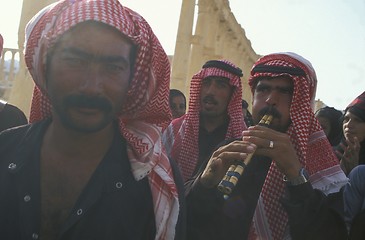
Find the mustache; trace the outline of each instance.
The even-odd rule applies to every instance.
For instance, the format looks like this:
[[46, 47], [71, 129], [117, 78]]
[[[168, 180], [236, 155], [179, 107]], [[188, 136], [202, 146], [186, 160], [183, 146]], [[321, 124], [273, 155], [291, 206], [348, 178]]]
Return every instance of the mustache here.
[[209, 96], [205, 96], [203, 99], [203, 102], [212, 102], [214, 104], [218, 104], [218, 103], [213, 96], [207, 95]]
[[91, 108], [98, 109], [102, 110], [106, 112], [111, 111], [112, 107], [112, 105], [108, 100], [103, 97], [96, 96], [76, 95], [70, 95], [65, 98], [64, 101], [65, 106], [70, 107]]
[[267, 112], [268, 114], [269, 109], [271, 108], [270, 112], [274, 119], [275, 118], [281, 118], [281, 116], [282, 116], [280, 112], [279, 113], [275, 107], [266, 106], [268, 107], [265, 107], [259, 111], [259, 115], [262, 116], [264, 116]]

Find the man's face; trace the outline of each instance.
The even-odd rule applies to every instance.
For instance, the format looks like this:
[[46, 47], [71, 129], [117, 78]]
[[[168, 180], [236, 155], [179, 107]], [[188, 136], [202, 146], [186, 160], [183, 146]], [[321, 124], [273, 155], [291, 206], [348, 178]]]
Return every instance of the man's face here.
[[229, 79], [222, 77], [208, 77], [202, 80], [202, 82], [200, 101], [201, 106], [200, 113], [202, 116], [209, 117], [215, 117], [225, 115], [227, 112], [227, 108], [233, 91], [233, 87], [229, 83]]
[[174, 96], [171, 100], [170, 107], [172, 113], [172, 117], [173, 119], [178, 118], [185, 114], [186, 108], [185, 98], [183, 96], [179, 95], [176, 95], [178, 96]]
[[99, 24], [92, 22], [86, 22], [78, 25], [74, 28], [64, 34], [56, 44], [47, 66], [47, 80], [45, 88], [50, 98], [53, 108], [53, 118], [55, 122], [59, 122], [67, 128], [82, 132], [95, 132], [100, 130], [111, 124], [118, 114], [125, 99], [131, 77], [131, 60], [130, 56], [132, 48], [132, 44], [117, 31], [105, 25]]
[[292, 99], [293, 89], [293, 84], [292, 80], [288, 77], [277, 77], [275, 78], [265, 78], [259, 79], [255, 89], [254, 90], [252, 109], [252, 115], [254, 123], [257, 124], [265, 113], [267, 109], [271, 106], [273, 107], [274, 115], [273, 113], [274, 118], [271, 124], [271, 128], [281, 132], [285, 132], [289, 126], [291, 122], [290, 117], [290, 107]]

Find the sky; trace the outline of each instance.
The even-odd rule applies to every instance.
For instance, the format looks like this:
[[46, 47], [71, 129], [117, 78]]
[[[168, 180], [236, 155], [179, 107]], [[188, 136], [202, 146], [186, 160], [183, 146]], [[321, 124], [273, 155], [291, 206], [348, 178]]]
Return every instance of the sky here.
[[[318, 82], [316, 99], [323, 101], [327, 105], [342, 110], [355, 98], [365, 90], [365, 0], [277, 0], [273, 1], [263, 0], [230, 0], [230, 7], [238, 22], [245, 31], [247, 37], [250, 41], [255, 52], [260, 55], [272, 53], [289, 51], [297, 53], [308, 59], [316, 70]], [[168, 54], [173, 56], [182, 0], [119, 0], [124, 4], [142, 15], [150, 24]], [[0, 13], [0, 32], [4, 38], [4, 47], [17, 48], [17, 34], [22, 4], [22, 0], [0, 0], [0, 6], [6, 6], [6, 10]]]

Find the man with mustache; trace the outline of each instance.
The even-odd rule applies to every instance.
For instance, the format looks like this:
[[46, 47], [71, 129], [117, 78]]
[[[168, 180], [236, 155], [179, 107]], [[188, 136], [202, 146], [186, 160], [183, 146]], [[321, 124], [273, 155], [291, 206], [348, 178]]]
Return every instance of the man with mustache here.
[[[241, 138], [224, 144], [215, 151], [195, 178], [186, 183], [186, 189], [188, 212], [188, 239], [272, 239], [276, 240], [287, 239], [346, 239], [346, 228], [341, 215], [343, 208], [340, 190], [347, 180], [333, 152], [330, 144], [313, 113], [314, 102], [317, 82], [315, 72], [309, 61], [294, 53], [276, 53], [261, 57], [252, 68], [249, 83], [253, 95], [252, 110], [253, 121], [256, 125], [244, 130]], [[219, 191], [217, 187], [230, 166], [246, 159], [249, 154], [254, 154], [252, 160], [244, 166], [244, 171], [232, 193], [228, 196]], [[257, 125], [262, 117], [270, 108], [273, 119], [269, 127]]]
[[225, 139], [240, 137], [242, 131], [245, 127], [241, 106], [242, 92], [241, 77], [243, 76], [242, 71], [232, 63], [226, 60], [212, 60], [206, 62], [200, 71], [193, 76], [191, 81], [189, 105], [188, 111], [183, 117], [173, 120], [164, 133], [163, 137], [163, 141], [169, 156], [177, 162], [185, 181], [192, 177], [199, 169], [202, 163], [208, 159], [218, 144]]
[[36, 85], [33, 96], [30, 118], [32, 124], [0, 133], [0, 239], [18, 240], [23, 239], [65, 239], [70, 240], [93, 239], [154, 239], [158, 240], [184, 239], [184, 203], [182, 179], [177, 168], [168, 158], [162, 146], [162, 132], [171, 120], [168, 97], [170, 67], [167, 55], [147, 22], [139, 14], [124, 6], [117, 0], [63, 0], [50, 5], [39, 12], [27, 25], [26, 36], [25, 61]]

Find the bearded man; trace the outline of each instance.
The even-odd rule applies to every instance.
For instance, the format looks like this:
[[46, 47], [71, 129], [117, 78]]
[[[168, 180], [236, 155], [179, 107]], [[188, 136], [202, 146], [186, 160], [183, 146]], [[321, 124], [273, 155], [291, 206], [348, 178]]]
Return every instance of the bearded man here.
[[[214, 152], [209, 160], [195, 178], [188, 182], [186, 188], [188, 211], [188, 239], [309, 239], [345, 239], [347, 232], [341, 215], [343, 208], [340, 190], [347, 180], [333, 152], [330, 144], [313, 113], [314, 102], [317, 83], [315, 72], [309, 61], [294, 53], [276, 53], [261, 57], [252, 68], [249, 83], [253, 95], [252, 114], [255, 125], [243, 131], [243, 137], [222, 146]], [[246, 163], [243, 173], [228, 199], [216, 188], [231, 165], [244, 160], [253, 153], [252, 161]], [[270, 108], [273, 118], [269, 127], [257, 125]]]

